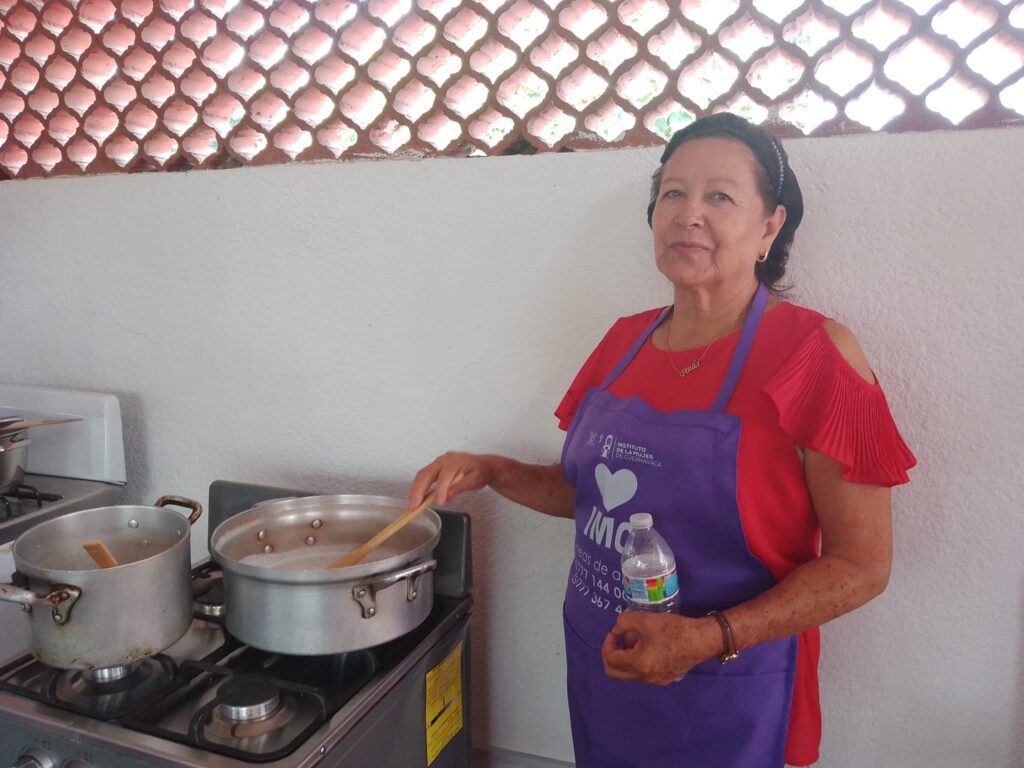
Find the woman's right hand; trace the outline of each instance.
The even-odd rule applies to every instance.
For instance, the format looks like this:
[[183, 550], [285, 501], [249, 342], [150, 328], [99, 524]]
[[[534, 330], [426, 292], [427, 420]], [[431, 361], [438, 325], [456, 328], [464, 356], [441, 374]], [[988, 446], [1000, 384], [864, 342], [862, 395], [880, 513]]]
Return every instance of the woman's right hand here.
[[[408, 506], [411, 510], [421, 504], [433, 486], [436, 492], [434, 504], [443, 505], [459, 493], [475, 490], [485, 487], [493, 481], [496, 473], [496, 457], [468, 453], [446, 452], [418, 472], [413, 481], [408, 494]], [[456, 478], [461, 475], [457, 485], [452, 486]]]

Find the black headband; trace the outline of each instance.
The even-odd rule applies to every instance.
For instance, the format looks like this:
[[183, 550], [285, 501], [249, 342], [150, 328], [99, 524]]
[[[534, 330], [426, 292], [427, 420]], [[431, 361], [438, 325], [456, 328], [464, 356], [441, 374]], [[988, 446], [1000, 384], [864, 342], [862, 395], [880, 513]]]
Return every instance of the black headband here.
[[776, 156], [778, 170], [775, 188], [776, 199], [781, 201], [782, 188], [785, 177], [785, 165], [778, 141], [773, 135], [769, 134], [770, 139]]

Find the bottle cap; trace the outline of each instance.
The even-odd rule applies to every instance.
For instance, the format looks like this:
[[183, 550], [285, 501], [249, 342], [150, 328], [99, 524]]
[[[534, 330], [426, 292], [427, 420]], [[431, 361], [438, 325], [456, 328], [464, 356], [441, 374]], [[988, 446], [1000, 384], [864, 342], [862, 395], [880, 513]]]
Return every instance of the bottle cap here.
[[630, 516], [629, 522], [631, 527], [635, 529], [642, 529], [651, 528], [653, 524], [653, 520], [651, 514], [647, 513], [635, 513]]

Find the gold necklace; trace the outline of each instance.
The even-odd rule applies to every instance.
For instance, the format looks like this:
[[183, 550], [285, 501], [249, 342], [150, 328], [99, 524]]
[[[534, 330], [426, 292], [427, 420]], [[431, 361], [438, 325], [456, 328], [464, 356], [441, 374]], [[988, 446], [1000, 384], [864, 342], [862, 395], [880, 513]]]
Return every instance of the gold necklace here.
[[676, 365], [672, 356], [670, 339], [671, 325], [671, 318], [669, 325], [666, 329], [666, 333], [667, 357], [671, 367], [682, 379], [699, 369], [702, 361], [705, 357], [712, 345], [722, 338], [741, 316], [748, 307], [744, 307], [730, 322], [721, 333], [712, 340], [704, 349], [702, 353], [687, 366], [681, 369]]

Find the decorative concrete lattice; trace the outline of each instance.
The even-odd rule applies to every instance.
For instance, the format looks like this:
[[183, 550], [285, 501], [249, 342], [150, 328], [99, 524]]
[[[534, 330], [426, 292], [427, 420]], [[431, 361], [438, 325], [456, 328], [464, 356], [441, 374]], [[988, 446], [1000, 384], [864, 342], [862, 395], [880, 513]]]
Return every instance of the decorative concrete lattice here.
[[689, 0], [416, 0], [0, 0], [0, 178], [144, 170], [171, 170], [356, 157], [501, 154], [513, 151], [657, 144], [698, 116], [721, 110], [735, 111], [784, 135], [989, 126], [1024, 122], [1024, 2], [1017, 0]]

